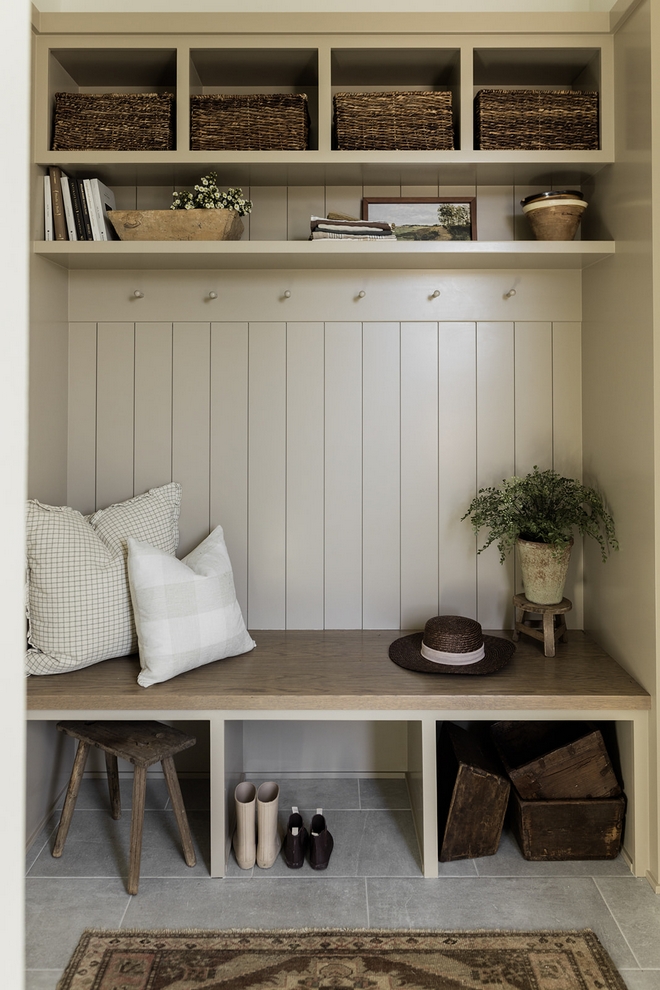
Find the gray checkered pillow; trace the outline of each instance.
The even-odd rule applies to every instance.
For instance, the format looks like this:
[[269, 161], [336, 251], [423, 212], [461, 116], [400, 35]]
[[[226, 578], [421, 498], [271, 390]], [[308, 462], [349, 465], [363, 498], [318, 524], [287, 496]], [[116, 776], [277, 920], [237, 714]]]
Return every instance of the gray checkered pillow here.
[[27, 672], [31, 674], [59, 673], [87, 666], [109, 658], [137, 652], [137, 642], [127, 575], [127, 542], [129, 537], [144, 541], [173, 556], [178, 544], [178, 524], [182, 486], [172, 483], [86, 516], [68, 507], [53, 507], [31, 499], [27, 506], [27, 542], [29, 646], [26, 657]]

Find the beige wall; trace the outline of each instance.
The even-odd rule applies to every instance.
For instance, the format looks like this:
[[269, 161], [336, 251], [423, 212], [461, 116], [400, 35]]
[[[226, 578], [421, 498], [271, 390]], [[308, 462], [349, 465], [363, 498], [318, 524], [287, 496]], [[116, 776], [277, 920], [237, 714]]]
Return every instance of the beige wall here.
[[[655, 489], [657, 472], [654, 433], [654, 348], [651, 197], [650, 4], [646, 1], [625, 24], [616, 37], [617, 119], [616, 164], [599, 176], [596, 189], [590, 196], [599, 213], [608, 217], [611, 233], [617, 241], [617, 256], [585, 272], [583, 298], [584, 477], [587, 483], [600, 485], [611, 505], [621, 549], [603, 566], [594, 547], [585, 547], [585, 628], [656, 697], [657, 692], [656, 629]], [[657, 804], [657, 725], [652, 726], [650, 791], [652, 807]], [[658, 876], [657, 815], [652, 815], [651, 863], [655, 880]]]

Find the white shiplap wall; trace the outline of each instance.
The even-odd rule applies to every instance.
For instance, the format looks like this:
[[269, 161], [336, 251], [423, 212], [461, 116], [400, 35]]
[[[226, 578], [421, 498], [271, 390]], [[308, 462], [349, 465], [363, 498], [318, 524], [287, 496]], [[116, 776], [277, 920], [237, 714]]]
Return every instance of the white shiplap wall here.
[[[180, 554], [186, 553], [218, 523], [224, 526], [239, 598], [250, 628], [412, 628], [439, 611], [474, 615], [486, 629], [511, 625], [512, 563], [500, 566], [495, 548], [478, 557], [470, 525], [459, 520], [477, 489], [538, 465], [581, 473], [579, 274], [570, 272], [184, 273], [76, 273], [71, 276], [69, 503], [86, 512], [174, 479], [183, 483]], [[582, 626], [578, 553], [569, 594], [574, 600], [573, 625]], [[204, 298], [211, 283], [221, 288], [212, 320]], [[428, 291], [440, 287], [440, 308], [432, 309]], [[130, 296], [138, 281], [146, 294], [137, 306]], [[517, 280], [516, 298], [503, 301], [503, 291]], [[368, 295], [357, 304], [354, 288], [367, 284]], [[282, 303], [282, 286], [292, 284], [292, 298]]]

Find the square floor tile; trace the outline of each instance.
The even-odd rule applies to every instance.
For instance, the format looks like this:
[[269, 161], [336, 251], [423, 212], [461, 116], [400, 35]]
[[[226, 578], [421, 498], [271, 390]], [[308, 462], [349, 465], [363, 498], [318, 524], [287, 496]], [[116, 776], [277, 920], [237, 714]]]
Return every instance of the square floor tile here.
[[568, 876], [631, 876], [630, 870], [622, 855], [613, 860], [605, 860], [529, 861], [524, 858], [512, 833], [504, 830], [496, 856], [482, 857], [475, 860], [478, 876], [547, 876], [551, 877]]
[[359, 778], [360, 805], [361, 809], [410, 809], [410, 797], [406, 780], [402, 778]]
[[66, 966], [84, 929], [89, 928], [119, 928], [125, 911], [130, 899], [120, 878], [108, 879], [27, 879], [26, 886], [26, 968], [42, 969]]
[[238, 928], [363, 927], [367, 926], [366, 895], [364, 879], [309, 878], [292, 881], [282, 878], [271, 878], [256, 882], [250, 879], [193, 879], [185, 882], [174, 880], [146, 880], [141, 885], [139, 894], [133, 898], [124, 918], [123, 928], [156, 928], [160, 927], [218, 929]]
[[393, 880], [367, 879], [370, 926], [389, 928], [397, 927], [455, 929], [549, 929], [592, 928], [604, 944], [617, 966], [635, 967], [637, 963], [593, 880], [585, 878], [442, 878], [435, 880]]
[[57, 990], [57, 985], [59, 980], [63, 974], [63, 969], [55, 970], [27, 970], [25, 974], [25, 990]]
[[636, 970], [624, 969], [620, 971], [628, 990], [660, 990], [660, 969], [650, 970]]
[[633, 952], [640, 967], [646, 969], [660, 969], [660, 897], [655, 894], [646, 879], [630, 877], [626, 878], [597, 878], [595, 882], [605, 901], [617, 921]]

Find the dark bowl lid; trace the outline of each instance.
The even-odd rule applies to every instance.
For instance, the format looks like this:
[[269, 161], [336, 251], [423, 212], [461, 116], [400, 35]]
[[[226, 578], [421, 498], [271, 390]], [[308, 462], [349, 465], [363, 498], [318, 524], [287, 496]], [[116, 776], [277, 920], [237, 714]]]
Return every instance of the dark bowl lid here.
[[555, 190], [545, 192], [532, 194], [521, 201], [522, 206], [534, 201], [546, 198], [567, 197], [571, 197], [583, 200], [583, 193], [573, 190], [553, 191]]

